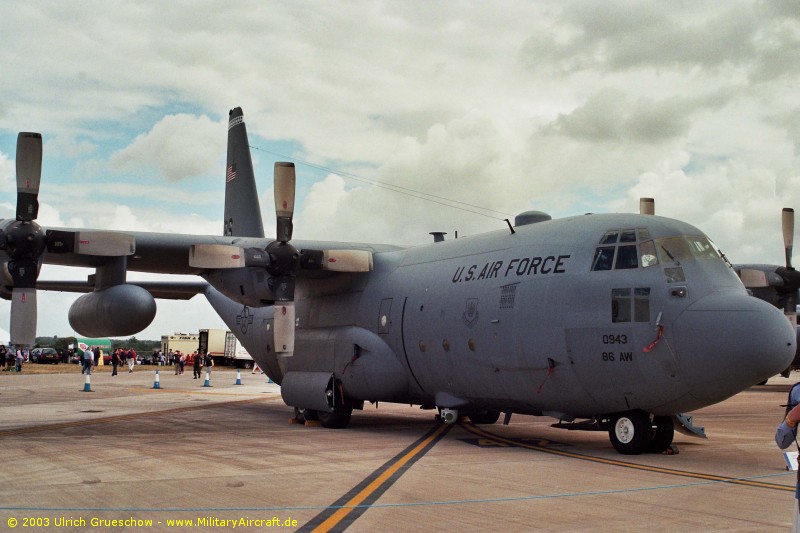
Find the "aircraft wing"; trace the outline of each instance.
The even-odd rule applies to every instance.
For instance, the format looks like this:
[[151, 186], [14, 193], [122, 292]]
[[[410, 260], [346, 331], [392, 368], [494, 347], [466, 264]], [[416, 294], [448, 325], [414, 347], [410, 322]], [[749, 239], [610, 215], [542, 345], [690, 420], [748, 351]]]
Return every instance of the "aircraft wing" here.
[[[161, 299], [188, 300], [198, 294], [204, 293], [209, 284], [204, 281], [129, 281], [128, 284], [141, 287], [148, 291], [155, 298]], [[71, 281], [37, 280], [37, 289], [62, 292], [87, 293], [95, 291], [95, 286], [88, 281]]]

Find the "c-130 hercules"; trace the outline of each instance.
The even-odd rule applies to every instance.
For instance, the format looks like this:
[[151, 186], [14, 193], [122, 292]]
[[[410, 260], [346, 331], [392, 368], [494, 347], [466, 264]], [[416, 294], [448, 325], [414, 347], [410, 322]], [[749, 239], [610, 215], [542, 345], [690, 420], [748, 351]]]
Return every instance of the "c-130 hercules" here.
[[[224, 236], [209, 236], [42, 228], [36, 223], [42, 154], [40, 133], [20, 133], [17, 154], [17, 219], [0, 221], [4, 268], [2, 295], [12, 301], [11, 343], [32, 346], [35, 337], [36, 289], [86, 292], [68, 310], [74, 331], [88, 337], [127, 336], [146, 328], [156, 314], [155, 298], [185, 299], [201, 292], [269, 377], [281, 385], [282, 397], [300, 419], [319, 419], [323, 427], [342, 428], [365, 402], [398, 402], [439, 409], [445, 423], [466, 415], [475, 423], [494, 423], [502, 412], [555, 417], [559, 426], [607, 430], [614, 447], [623, 454], [665, 451], [671, 444], [678, 414], [716, 403], [787, 368], [795, 352], [795, 333], [779, 309], [749, 295], [730, 265], [700, 230], [677, 220], [641, 214], [593, 214], [554, 220], [538, 212], [519, 215], [513, 227], [480, 235], [410, 247], [329, 242], [291, 241], [295, 175], [293, 163], [275, 163], [277, 239], [265, 239], [242, 109], [230, 110], [226, 182]], [[42, 263], [96, 268], [86, 282], [36, 281]], [[205, 282], [126, 282], [126, 271], [199, 275]]]

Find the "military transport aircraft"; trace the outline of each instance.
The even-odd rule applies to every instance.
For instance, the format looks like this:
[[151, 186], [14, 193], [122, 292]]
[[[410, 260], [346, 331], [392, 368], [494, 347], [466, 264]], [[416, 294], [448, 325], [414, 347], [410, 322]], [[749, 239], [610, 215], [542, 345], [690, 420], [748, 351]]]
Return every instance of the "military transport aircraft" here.
[[[1, 295], [12, 300], [11, 338], [16, 345], [35, 342], [36, 289], [86, 292], [69, 309], [69, 320], [76, 332], [89, 337], [130, 335], [146, 327], [156, 314], [154, 298], [186, 298], [202, 293], [266, 373], [281, 386], [283, 398], [299, 419], [318, 419], [324, 427], [342, 428], [365, 402], [397, 402], [438, 410], [448, 424], [465, 415], [474, 423], [495, 423], [501, 412], [553, 416], [563, 428], [607, 430], [614, 447], [621, 453], [661, 452], [671, 445], [675, 428], [673, 416], [718, 402], [785, 369], [795, 353], [795, 333], [779, 310], [749, 295], [730, 265], [701, 230], [677, 220], [641, 214], [593, 214], [554, 220], [540, 212], [523, 213], [505, 227], [491, 233], [409, 247], [332, 242], [292, 241], [295, 171], [293, 163], [275, 163], [276, 240], [265, 238], [242, 109], [230, 110], [223, 235], [209, 236], [41, 228], [36, 222], [42, 153], [40, 134], [20, 133], [17, 156], [17, 219], [0, 221], [0, 245], [6, 257]], [[36, 281], [41, 263], [93, 267], [96, 273], [83, 282]], [[127, 283], [128, 270], [169, 274], [195, 274], [206, 281]]]

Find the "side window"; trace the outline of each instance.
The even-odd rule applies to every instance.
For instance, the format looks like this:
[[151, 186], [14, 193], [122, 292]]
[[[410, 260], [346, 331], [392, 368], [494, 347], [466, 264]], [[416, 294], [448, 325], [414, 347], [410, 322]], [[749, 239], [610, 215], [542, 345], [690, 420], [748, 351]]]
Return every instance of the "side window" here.
[[635, 322], [650, 322], [650, 288], [634, 288], [634, 318]]
[[612, 323], [627, 322], [631, 322], [631, 289], [612, 289], [611, 300], [612, 298]]

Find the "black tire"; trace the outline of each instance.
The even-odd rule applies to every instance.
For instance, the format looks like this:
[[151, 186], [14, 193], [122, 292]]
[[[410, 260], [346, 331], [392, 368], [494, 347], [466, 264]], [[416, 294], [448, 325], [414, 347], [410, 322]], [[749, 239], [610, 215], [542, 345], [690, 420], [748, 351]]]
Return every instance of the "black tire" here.
[[609, 436], [613, 446], [620, 453], [626, 455], [637, 455], [646, 452], [651, 442], [653, 431], [650, 416], [645, 412], [638, 410], [634, 410], [615, 415], [611, 417], [609, 429]]
[[662, 453], [668, 449], [672, 443], [674, 436], [674, 424], [671, 416], [654, 416], [652, 423], [653, 431], [650, 443], [647, 450], [650, 453]]
[[483, 410], [485, 411], [473, 412], [469, 413], [468, 416], [470, 420], [473, 424], [492, 424], [496, 423], [499, 419], [500, 415], [500, 411], [494, 410]]
[[353, 409], [352, 402], [349, 400], [344, 400], [346, 401], [335, 406], [333, 412], [323, 411], [318, 411], [317, 414], [321, 425], [326, 428], [339, 429], [345, 428], [349, 423]]

